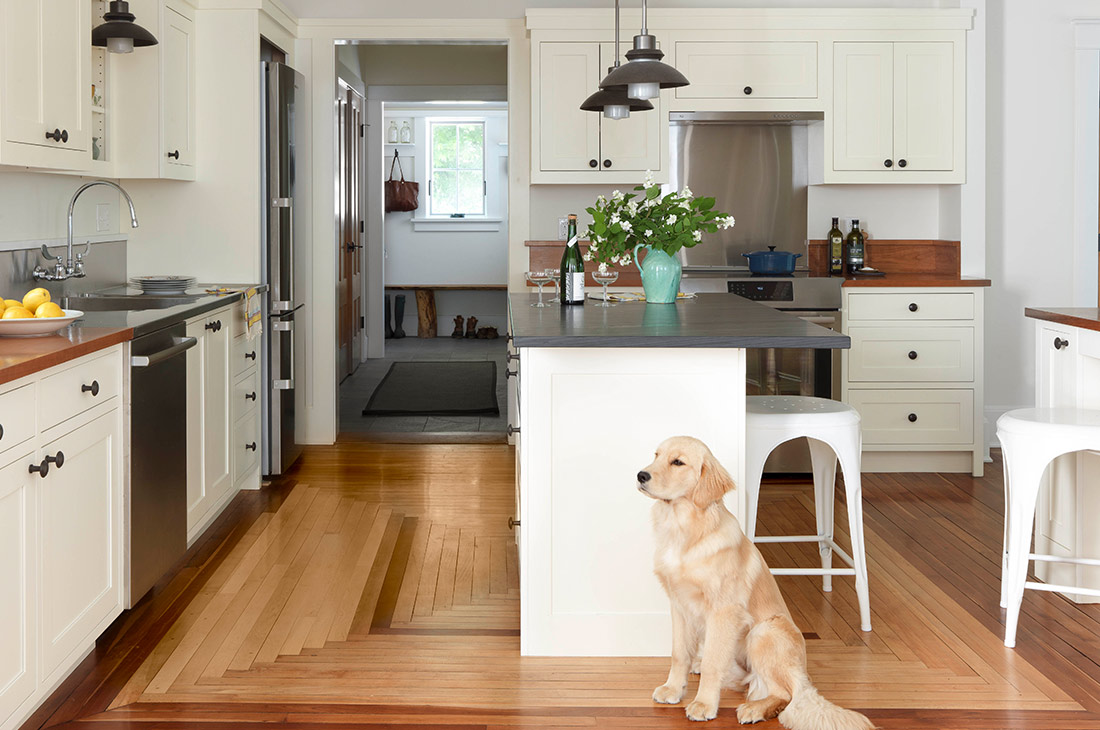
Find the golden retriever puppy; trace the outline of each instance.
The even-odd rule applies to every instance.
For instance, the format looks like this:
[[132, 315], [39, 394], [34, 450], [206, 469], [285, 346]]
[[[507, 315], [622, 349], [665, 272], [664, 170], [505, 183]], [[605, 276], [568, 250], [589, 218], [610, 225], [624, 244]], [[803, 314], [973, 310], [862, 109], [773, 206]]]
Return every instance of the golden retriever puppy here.
[[653, 700], [673, 705], [681, 701], [691, 671], [701, 673], [697, 695], [685, 708], [688, 719], [700, 721], [716, 718], [721, 690], [724, 686], [747, 687], [746, 701], [737, 708], [738, 720], [745, 725], [777, 717], [790, 730], [868, 730], [874, 727], [864, 715], [835, 706], [819, 695], [807, 675], [805, 642], [788, 611], [776, 583], [757, 547], [745, 537], [735, 517], [724, 506], [723, 495], [736, 487], [731, 478], [702, 441], [688, 437], [671, 437], [658, 446], [655, 461], [637, 474], [638, 490], [655, 500], [652, 515], [656, 541], [655, 572], [670, 598], [673, 636], [671, 668], [666, 683], [654, 690]]

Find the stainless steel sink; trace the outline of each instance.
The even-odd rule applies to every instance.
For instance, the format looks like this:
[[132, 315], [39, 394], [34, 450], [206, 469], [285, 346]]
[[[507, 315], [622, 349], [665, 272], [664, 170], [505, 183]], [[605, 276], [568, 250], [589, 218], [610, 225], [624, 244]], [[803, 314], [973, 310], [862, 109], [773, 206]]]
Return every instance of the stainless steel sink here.
[[83, 311], [134, 311], [154, 309], [162, 309], [180, 305], [192, 303], [205, 295], [98, 295], [92, 295], [65, 297], [61, 306], [65, 309], [73, 309]]

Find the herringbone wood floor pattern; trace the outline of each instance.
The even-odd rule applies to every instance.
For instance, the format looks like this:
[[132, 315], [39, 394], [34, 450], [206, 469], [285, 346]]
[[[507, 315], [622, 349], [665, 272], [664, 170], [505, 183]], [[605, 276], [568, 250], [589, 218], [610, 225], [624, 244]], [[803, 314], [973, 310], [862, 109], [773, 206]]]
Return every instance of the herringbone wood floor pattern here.
[[[156, 642], [111, 661], [109, 649], [78, 691], [34, 727], [71, 721], [167, 727], [264, 724], [387, 725], [663, 727], [688, 724], [680, 708], [654, 706], [649, 695], [667, 673], [667, 659], [527, 658], [518, 656], [518, 573], [516, 549], [506, 523], [514, 508], [512, 453], [508, 446], [402, 446], [354, 443], [310, 450], [270, 506], [207, 549], [203, 565], [166, 611]], [[927, 555], [918, 534], [901, 535], [876, 507], [878, 501], [901, 512], [900, 522], [918, 524], [927, 505], [893, 477], [867, 477], [867, 535], [874, 632], [861, 633], [851, 579], [834, 578], [834, 592], [823, 593], [819, 578], [779, 578], [788, 606], [807, 639], [811, 676], [823, 694], [842, 705], [862, 710], [883, 727], [1096, 727], [1096, 703], [1059, 680], [1048, 656], [1036, 663], [1000, 645], [999, 629], [961, 606], [957, 586], [933, 580], [909, 554]], [[768, 484], [764, 489], [761, 533], [803, 534], [813, 526], [812, 490], [807, 484]], [[1001, 536], [995, 520], [952, 521], [947, 536], [982, 552], [996, 554]], [[816, 564], [812, 546], [765, 546], [771, 565]], [[997, 601], [997, 583], [989, 569], [961, 582], [984, 602]], [[739, 693], [727, 691], [717, 725], [732, 726]], [[1081, 611], [1073, 626], [1086, 631], [1098, 612]], [[837, 507], [842, 545], [847, 539], [843, 508]], [[935, 476], [912, 476], [918, 484], [936, 485]], [[947, 505], [946, 513], [962, 510], [962, 501]]]

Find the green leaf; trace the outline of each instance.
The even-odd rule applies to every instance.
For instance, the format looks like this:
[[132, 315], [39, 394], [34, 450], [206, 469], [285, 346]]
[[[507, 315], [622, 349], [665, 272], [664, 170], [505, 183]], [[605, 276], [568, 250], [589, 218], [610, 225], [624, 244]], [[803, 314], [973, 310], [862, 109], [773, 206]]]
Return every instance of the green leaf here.
[[660, 188], [656, 186], [646, 189], [646, 197], [648, 200], [652, 200], [656, 198], [660, 195]]
[[716, 202], [715, 198], [711, 197], [704, 197], [702, 198], [698, 198], [696, 202], [701, 210], [711, 210], [714, 206]]

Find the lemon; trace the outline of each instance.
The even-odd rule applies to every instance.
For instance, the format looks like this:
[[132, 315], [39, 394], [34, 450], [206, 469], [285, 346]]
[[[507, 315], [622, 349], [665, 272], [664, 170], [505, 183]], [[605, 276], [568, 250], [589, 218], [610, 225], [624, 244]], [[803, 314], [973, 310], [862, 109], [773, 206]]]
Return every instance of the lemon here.
[[18, 300], [10, 299], [4, 299], [3, 302], [4, 308], [17, 307], [22, 307], [22, 302]]
[[21, 306], [7, 307], [2, 315], [2, 319], [8, 319], [31, 318], [34, 316], [31, 311]]
[[22, 306], [33, 313], [42, 304], [51, 301], [50, 293], [45, 288], [36, 288], [27, 292], [22, 301]]
[[56, 303], [50, 302], [45, 302], [38, 306], [33, 315], [37, 318], [53, 318], [65, 316], [63, 311]]

